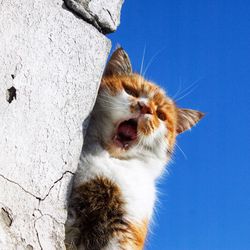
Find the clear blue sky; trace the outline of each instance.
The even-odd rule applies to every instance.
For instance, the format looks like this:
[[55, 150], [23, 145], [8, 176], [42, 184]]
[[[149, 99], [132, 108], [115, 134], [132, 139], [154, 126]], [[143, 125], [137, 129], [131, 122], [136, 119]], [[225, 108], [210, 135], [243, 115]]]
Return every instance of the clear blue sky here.
[[173, 96], [180, 86], [184, 89], [194, 82], [198, 81], [196, 89], [178, 102], [180, 106], [199, 109], [207, 114], [197, 127], [178, 138], [178, 144], [185, 153], [186, 159], [177, 147], [173, 162], [169, 167], [169, 175], [164, 178], [159, 185], [160, 195], [157, 212], [151, 234], [146, 249], [153, 250], [250, 250], [250, 90], [250, 1], [212, 0], [193, 1], [181, 0], [159, 0], [155, 1], [143, 0], [125, 0], [119, 29], [113, 34], [109, 35], [114, 45], [119, 43], [129, 52], [135, 70], [139, 71], [144, 47], [146, 45], [145, 63], [147, 64], [156, 53], [160, 51], [147, 71], [146, 77], [156, 82], [167, 90], [169, 94]]

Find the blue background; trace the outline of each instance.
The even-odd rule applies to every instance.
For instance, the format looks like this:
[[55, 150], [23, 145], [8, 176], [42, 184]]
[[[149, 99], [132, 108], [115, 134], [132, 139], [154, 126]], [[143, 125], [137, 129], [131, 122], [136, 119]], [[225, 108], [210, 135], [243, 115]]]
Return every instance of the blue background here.
[[109, 35], [114, 45], [120, 44], [127, 50], [136, 71], [140, 70], [144, 47], [146, 48], [144, 69], [148, 63], [154, 59], [147, 71], [146, 78], [153, 80], [166, 89], [170, 96], [174, 96], [178, 89], [184, 90], [190, 86], [191, 93], [187, 90], [177, 96], [188, 94], [178, 101], [179, 106], [197, 109], [205, 112], [206, 116], [193, 130], [178, 137], [178, 144], [184, 154], [177, 147], [172, 162], [169, 167], [169, 173], [159, 183], [160, 195], [151, 235], [150, 233], [146, 249], [151, 250], [224, 250], [250, 250], [250, 187], [249, 183], [250, 171], [250, 128], [250, 87], [250, 1], [210, 0], [197, 1], [177, 0], [160, 0], [156, 1], [140, 0], [126, 0], [122, 12], [121, 24], [118, 30], [113, 34]]

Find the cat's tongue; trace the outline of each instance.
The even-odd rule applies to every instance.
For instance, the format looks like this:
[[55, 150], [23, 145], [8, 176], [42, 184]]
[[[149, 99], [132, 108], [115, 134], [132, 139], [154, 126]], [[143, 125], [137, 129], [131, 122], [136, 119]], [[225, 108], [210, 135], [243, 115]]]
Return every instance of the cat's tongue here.
[[117, 130], [116, 139], [118, 143], [119, 141], [120, 146], [126, 146], [137, 138], [137, 124], [136, 120], [132, 119], [125, 121], [120, 124]]

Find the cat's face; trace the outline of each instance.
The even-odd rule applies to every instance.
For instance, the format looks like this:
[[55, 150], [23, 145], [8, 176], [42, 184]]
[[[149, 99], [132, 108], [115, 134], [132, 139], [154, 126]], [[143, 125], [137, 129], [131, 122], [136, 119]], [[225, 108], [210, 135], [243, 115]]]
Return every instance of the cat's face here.
[[112, 156], [120, 158], [133, 157], [140, 155], [144, 158], [145, 154], [152, 154], [163, 159], [167, 159], [174, 147], [176, 135], [190, 128], [202, 118], [203, 114], [197, 111], [177, 108], [176, 104], [164, 93], [164, 91], [153, 83], [146, 80], [141, 76], [137, 74], [133, 74], [129, 59], [125, 51], [119, 47], [113, 54], [106, 68], [101, 84], [95, 109], [96, 115], [100, 117], [100, 132], [102, 139], [103, 146], [107, 149]]

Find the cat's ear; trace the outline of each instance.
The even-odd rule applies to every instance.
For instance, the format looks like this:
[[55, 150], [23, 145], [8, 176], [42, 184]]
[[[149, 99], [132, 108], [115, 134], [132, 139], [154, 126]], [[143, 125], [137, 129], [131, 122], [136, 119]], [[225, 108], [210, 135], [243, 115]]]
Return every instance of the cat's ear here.
[[203, 113], [199, 111], [188, 109], [177, 108], [177, 126], [176, 130], [177, 134], [179, 134], [187, 130], [192, 128], [197, 122], [204, 117], [204, 113]]
[[132, 73], [132, 68], [130, 60], [128, 55], [124, 50], [124, 49], [120, 47], [115, 50], [106, 66], [104, 73], [104, 76], [121, 75], [131, 75]]

